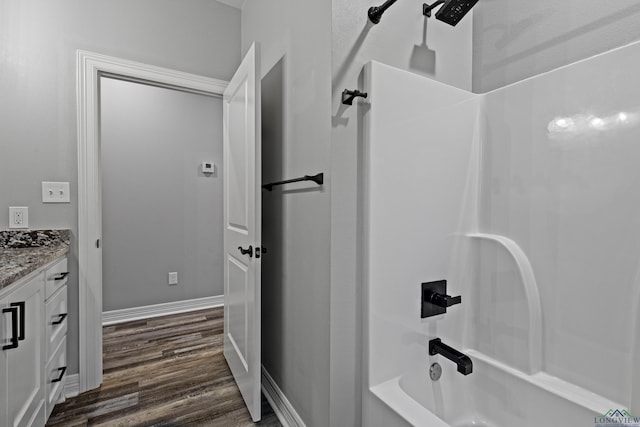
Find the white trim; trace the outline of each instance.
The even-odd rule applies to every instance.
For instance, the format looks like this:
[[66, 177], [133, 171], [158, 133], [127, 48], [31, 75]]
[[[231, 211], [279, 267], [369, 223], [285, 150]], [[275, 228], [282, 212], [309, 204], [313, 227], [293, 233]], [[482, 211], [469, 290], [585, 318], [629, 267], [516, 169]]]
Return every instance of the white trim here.
[[79, 394], [79, 374], [66, 375], [65, 382], [62, 395], [66, 398], [65, 399], [74, 397]]
[[262, 390], [265, 396], [283, 427], [305, 427], [305, 424], [302, 419], [298, 414], [295, 409], [262, 364]]
[[102, 324], [105, 326], [131, 321], [181, 313], [198, 310], [219, 307], [224, 305], [224, 294], [218, 296], [206, 297], [195, 299], [171, 302], [116, 310], [106, 311], [102, 313]]
[[99, 134], [99, 81], [101, 75], [107, 75], [111, 77], [144, 82], [150, 84], [209, 95], [221, 96], [228, 82], [135, 62], [79, 50], [76, 57], [77, 105], [78, 183], [78, 228], [79, 314], [79, 391], [83, 392], [98, 387], [102, 381], [102, 256], [101, 249], [96, 247], [96, 243], [101, 237], [101, 180]]

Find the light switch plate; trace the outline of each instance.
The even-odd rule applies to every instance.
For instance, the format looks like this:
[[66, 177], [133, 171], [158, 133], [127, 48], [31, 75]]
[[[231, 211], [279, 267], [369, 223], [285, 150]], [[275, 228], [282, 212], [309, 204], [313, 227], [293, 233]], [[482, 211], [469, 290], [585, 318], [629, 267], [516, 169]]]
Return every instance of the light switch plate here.
[[9, 207], [9, 229], [21, 229], [28, 228], [28, 207]]
[[42, 199], [43, 203], [70, 203], [70, 189], [69, 182], [42, 182]]

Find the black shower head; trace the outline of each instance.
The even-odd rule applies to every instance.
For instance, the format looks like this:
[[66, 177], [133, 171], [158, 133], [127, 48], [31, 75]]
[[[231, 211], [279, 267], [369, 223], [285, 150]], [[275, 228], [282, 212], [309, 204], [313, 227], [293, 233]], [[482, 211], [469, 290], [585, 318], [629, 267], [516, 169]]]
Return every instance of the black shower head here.
[[443, 3], [443, 5], [435, 15], [436, 19], [440, 20], [452, 26], [457, 25], [460, 21], [474, 6], [479, 0], [438, 0], [430, 6], [426, 4], [423, 5], [423, 14], [430, 18], [432, 9]]

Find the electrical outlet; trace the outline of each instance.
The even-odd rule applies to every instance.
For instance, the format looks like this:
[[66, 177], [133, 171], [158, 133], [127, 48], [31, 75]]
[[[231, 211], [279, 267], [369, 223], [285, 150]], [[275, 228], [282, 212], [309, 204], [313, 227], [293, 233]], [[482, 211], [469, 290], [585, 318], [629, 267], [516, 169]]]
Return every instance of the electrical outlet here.
[[168, 284], [170, 285], [174, 285], [178, 284], [178, 273], [176, 272], [169, 272], [168, 275]]
[[28, 228], [28, 207], [9, 207], [9, 229], [24, 228]]
[[70, 187], [68, 182], [42, 182], [42, 199], [43, 203], [70, 203]]

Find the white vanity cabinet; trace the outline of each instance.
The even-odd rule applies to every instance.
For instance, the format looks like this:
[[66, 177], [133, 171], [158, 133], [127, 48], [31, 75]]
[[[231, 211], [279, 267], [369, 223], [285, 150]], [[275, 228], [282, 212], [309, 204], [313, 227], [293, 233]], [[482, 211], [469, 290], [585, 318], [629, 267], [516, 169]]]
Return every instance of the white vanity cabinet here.
[[[38, 269], [0, 291], [0, 426], [15, 427], [30, 426], [39, 427], [44, 426], [53, 406], [61, 396], [62, 388], [56, 384], [63, 385], [66, 366], [62, 366], [66, 359], [66, 276], [59, 273], [66, 273], [66, 257]], [[50, 280], [53, 291], [47, 299]], [[53, 390], [54, 394], [48, 395]]]

